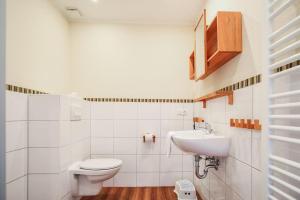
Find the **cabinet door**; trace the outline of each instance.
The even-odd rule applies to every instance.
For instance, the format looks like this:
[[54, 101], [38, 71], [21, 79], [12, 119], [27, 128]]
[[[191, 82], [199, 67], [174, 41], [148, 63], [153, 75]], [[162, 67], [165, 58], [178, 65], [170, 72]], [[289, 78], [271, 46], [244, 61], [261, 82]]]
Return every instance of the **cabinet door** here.
[[206, 11], [204, 10], [196, 26], [194, 31], [195, 33], [195, 50], [194, 48], [195, 56], [195, 79], [196, 81], [206, 72], [207, 68], [206, 46]]

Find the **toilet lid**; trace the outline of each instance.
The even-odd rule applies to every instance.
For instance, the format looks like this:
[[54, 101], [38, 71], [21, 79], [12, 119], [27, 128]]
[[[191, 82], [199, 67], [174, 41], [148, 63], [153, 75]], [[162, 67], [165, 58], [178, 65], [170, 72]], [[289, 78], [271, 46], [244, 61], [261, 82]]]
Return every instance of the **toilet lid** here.
[[115, 159], [90, 159], [82, 162], [79, 167], [82, 169], [91, 170], [106, 170], [116, 168], [121, 166], [122, 162], [121, 160]]

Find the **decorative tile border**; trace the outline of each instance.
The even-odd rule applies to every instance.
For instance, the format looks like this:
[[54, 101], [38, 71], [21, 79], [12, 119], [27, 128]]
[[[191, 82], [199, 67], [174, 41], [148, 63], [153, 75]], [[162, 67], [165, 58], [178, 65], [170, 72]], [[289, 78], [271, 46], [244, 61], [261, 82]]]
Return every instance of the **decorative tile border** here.
[[[98, 102], [143, 102], [162, 103], [191, 103], [194, 101], [191, 99], [157, 99], [137, 98], [85, 98], [83, 99], [87, 101]], [[257, 84], [261, 82], [262, 77], [261, 73], [257, 75], [233, 84], [216, 91], [232, 91], [240, 89]], [[41, 91], [21, 87], [7, 84], [5, 88], [9, 91], [17, 92], [27, 94], [48, 94], [48, 93]], [[287, 70], [296, 66], [300, 65], [300, 60], [296, 61], [288, 64], [277, 68], [273, 70], [273, 73], [278, 73]]]
[[25, 88], [17, 86], [6, 84], [6, 90], [20, 93], [29, 94], [48, 94], [48, 93], [36, 90]]
[[[191, 99], [154, 99], [136, 98], [84, 98], [84, 100], [94, 102], [142, 102], [161, 103], [193, 103], [193, 100]], [[7, 84], [6, 86], [6, 90], [20, 93], [29, 94], [48, 94], [48, 93], [36, 90], [30, 89], [12, 85]]]
[[276, 73], [284, 71], [294, 67], [300, 65], [300, 60], [296, 60], [298, 61], [295, 61], [286, 65], [279, 67], [273, 70], [273, 73]]
[[84, 100], [94, 102], [134, 102], [157, 103], [193, 103], [193, 99], [154, 99], [136, 98], [84, 98]]
[[224, 91], [222, 92], [232, 91], [244, 88], [250, 86], [260, 83], [262, 78], [261, 79], [262, 75], [261, 74], [254, 76], [241, 81], [225, 87], [217, 91]]
[[[243, 88], [256, 84], [261, 82], [262, 76], [261, 74], [254, 76], [246, 79], [242, 81], [236, 83], [223, 88], [217, 91], [232, 91]], [[300, 60], [296, 60], [298, 61], [295, 61], [286, 65], [279, 67], [273, 70], [273, 73], [278, 73], [289, 69], [297, 66], [300, 65]]]

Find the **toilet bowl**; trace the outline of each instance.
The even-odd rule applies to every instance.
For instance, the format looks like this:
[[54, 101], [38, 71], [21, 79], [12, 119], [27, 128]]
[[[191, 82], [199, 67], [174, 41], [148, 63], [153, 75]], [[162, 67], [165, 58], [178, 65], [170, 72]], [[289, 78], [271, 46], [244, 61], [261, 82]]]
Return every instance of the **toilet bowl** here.
[[97, 195], [101, 191], [102, 187], [104, 181], [109, 179], [116, 175], [120, 169], [122, 165], [122, 161], [117, 159], [88, 159], [90, 160], [80, 161], [72, 164], [69, 168], [71, 187], [71, 192], [73, 197], [90, 196]]

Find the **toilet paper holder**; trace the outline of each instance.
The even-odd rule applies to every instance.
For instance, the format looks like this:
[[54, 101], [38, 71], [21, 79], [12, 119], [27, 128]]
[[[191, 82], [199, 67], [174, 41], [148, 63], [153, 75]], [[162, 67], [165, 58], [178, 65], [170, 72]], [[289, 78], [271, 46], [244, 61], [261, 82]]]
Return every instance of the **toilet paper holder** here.
[[[153, 143], [155, 143], [156, 139], [156, 137], [153, 133], [152, 138]], [[146, 141], [146, 136], [144, 134], [143, 139], [144, 144]]]

